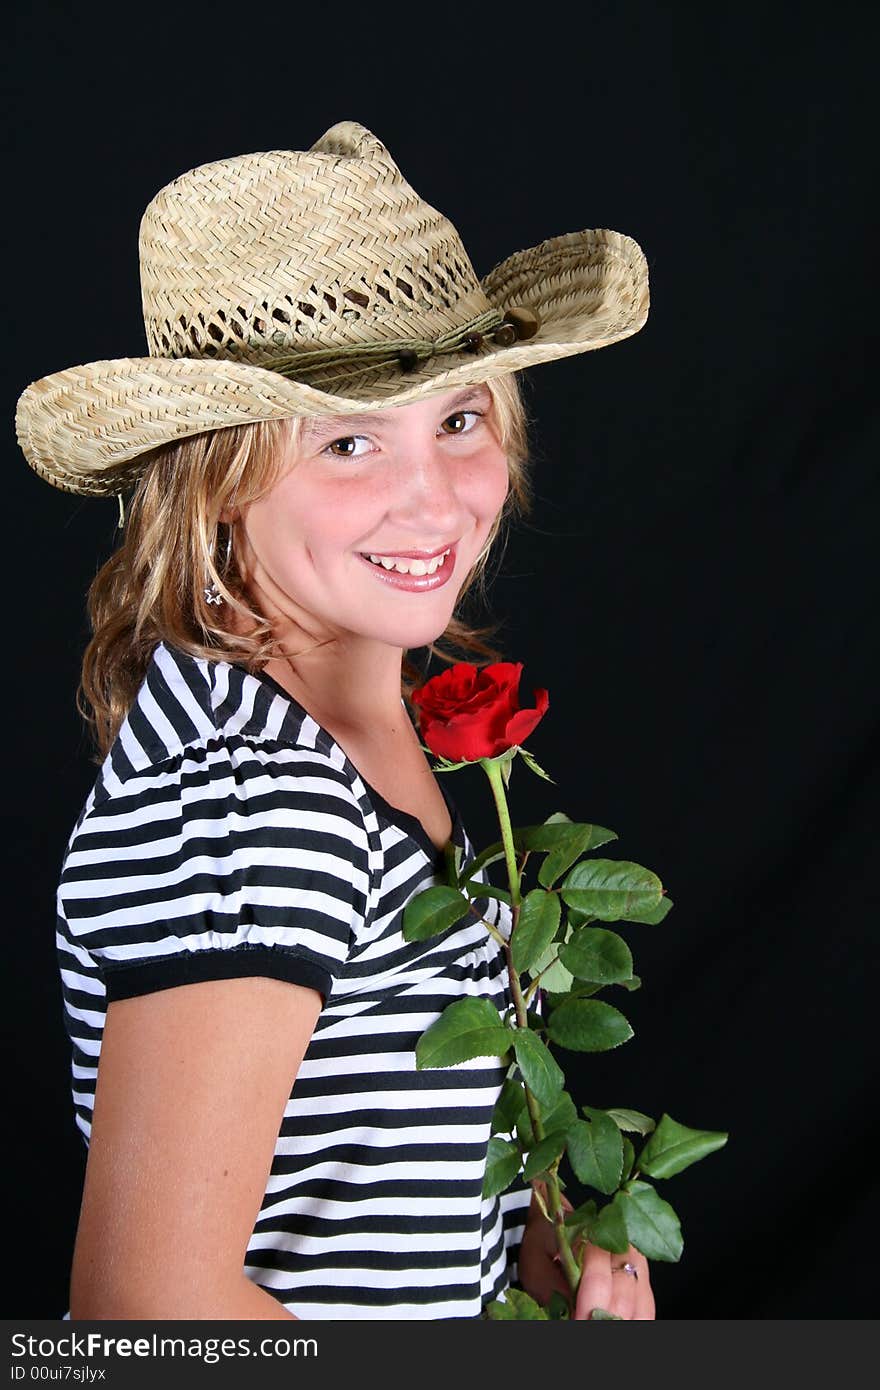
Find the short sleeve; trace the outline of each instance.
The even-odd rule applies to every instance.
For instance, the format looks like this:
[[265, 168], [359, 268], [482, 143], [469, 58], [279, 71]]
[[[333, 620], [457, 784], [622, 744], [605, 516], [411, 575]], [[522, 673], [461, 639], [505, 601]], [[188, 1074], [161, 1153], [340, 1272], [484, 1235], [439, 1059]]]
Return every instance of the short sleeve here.
[[242, 976], [269, 976], [309, 986], [327, 996], [366, 917], [370, 896], [370, 851], [363, 814], [346, 773], [318, 750], [219, 736], [188, 747], [159, 764], [137, 772], [90, 808], [70, 838], [58, 890], [59, 923], [74, 948], [86, 951], [97, 966], [111, 1001], [186, 983]]

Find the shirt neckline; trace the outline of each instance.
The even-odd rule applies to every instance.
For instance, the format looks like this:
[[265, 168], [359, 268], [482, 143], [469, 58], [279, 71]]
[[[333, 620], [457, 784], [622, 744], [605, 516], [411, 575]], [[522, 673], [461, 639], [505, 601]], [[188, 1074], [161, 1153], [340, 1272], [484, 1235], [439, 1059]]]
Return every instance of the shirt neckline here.
[[[415, 816], [392, 804], [373, 787], [353, 763], [346, 752], [333, 736], [298, 700], [270, 675], [263, 671], [253, 671], [237, 663], [228, 663], [240, 672], [263, 682], [289, 703], [292, 708], [312, 721], [332, 746], [339, 749], [347, 767], [357, 776], [371, 800], [377, 803], [390, 823], [402, 829], [418, 843], [437, 871], [445, 866], [446, 850], [436, 846], [421, 821]], [[451, 794], [439, 775], [432, 768], [432, 773], [449, 810], [452, 827], [451, 844], [466, 851], [464, 827], [458, 808]]]

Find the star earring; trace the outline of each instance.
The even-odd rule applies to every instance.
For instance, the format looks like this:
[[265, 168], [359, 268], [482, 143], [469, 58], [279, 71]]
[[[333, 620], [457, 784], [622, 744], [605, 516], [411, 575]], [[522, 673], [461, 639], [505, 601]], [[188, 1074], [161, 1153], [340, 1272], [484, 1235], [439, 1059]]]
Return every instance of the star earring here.
[[[220, 606], [225, 602], [216, 582], [212, 581], [203, 591], [206, 604]], [[230, 523], [228, 529], [226, 550], [223, 565], [223, 579], [229, 575], [232, 555], [232, 524]]]

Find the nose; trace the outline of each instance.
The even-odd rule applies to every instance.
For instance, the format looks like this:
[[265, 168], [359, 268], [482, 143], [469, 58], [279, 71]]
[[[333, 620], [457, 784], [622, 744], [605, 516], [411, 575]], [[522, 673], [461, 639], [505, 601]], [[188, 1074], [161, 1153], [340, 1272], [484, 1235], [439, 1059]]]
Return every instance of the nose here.
[[394, 497], [389, 508], [389, 518], [417, 542], [442, 541], [457, 535], [463, 519], [463, 508], [456, 486], [456, 462], [439, 441], [421, 439], [402, 445], [395, 470]]

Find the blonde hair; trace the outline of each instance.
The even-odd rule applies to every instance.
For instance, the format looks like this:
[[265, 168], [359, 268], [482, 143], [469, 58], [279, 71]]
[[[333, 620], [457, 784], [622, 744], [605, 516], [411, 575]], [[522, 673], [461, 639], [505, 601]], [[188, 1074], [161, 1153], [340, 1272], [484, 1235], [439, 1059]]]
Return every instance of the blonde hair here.
[[[247, 504], [265, 493], [279, 476], [288, 449], [299, 442], [303, 417], [227, 427], [192, 436], [154, 449], [129, 504], [123, 540], [94, 578], [88, 593], [88, 613], [93, 635], [85, 651], [77, 700], [79, 710], [93, 731], [99, 761], [106, 755], [140, 687], [155, 647], [163, 641], [196, 657], [237, 662], [256, 672], [277, 652], [271, 624], [252, 606], [233, 557], [226, 567], [228, 528], [221, 519], [226, 506]], [[500, 623], [474, 626], [464, 614], [465, 598], [474, 589], [485, 602], [487, 563], [495, 542], [512, 518], [530, 512], [532, 500], [528, 473], [528, 421], [518, 379], [513, 373], [486, 381], [494, 403], [489, 422], [507, 456], [510, 484], [506, 500], [461, 591], [454, 615], [441, 637], [427, 648], [428, 656], [450, 663], [467, 657], [482, 665], [502, 658], [489, 643]], [[406, 700], [425, 677], [405, 655], [401, 690]], [[209, 605], [206, 590], [213, 583], [226, 602]], [[236, 613], [235, 631], [228, 619]]]

